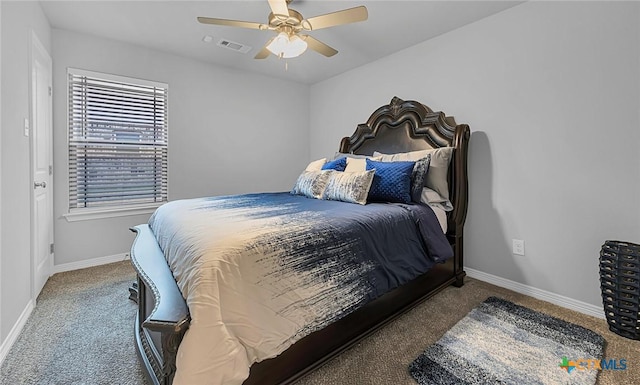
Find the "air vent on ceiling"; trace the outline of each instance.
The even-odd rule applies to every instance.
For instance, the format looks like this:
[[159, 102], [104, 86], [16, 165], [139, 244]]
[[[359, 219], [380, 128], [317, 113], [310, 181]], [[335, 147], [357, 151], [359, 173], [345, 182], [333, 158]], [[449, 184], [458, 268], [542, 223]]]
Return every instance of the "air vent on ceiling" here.
[[252, 47], [228, 40], [223, 38], [218, 41], [217, 45], [234, 51], [242, 53], [246, 53], [250, 51]]

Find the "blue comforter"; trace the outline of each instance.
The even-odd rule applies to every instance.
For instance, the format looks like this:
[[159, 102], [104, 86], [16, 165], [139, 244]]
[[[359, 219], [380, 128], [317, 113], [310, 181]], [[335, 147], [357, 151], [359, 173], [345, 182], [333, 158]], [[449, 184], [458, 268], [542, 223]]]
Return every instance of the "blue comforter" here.
[[171, 268], [190, 309], [192, 324], [179, 349], [175, 384], [240, 383], [247, 377], [250, 364], [275, 356], [299, 339], [333, 322], [390, 290], [407, 282], [428, 270], [431, 266], [452, 257], [453, 253], [432, 210], [428, 206], [416, 205], [373, 203], [364, 206], [342, 202], [311, 199], [286, 193], [264, 193], [173, 201], [159, 208], [150, 219], [150, 226]]

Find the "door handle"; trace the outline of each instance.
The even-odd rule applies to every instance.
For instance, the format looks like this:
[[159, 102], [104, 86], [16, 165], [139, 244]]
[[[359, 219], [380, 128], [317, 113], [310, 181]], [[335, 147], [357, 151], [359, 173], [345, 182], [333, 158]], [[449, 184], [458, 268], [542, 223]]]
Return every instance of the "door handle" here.
[[46, 182], [44, 181], [42, 182], [34, 182], [34, 189], [36, 189], [38, 187], [46, 188]]

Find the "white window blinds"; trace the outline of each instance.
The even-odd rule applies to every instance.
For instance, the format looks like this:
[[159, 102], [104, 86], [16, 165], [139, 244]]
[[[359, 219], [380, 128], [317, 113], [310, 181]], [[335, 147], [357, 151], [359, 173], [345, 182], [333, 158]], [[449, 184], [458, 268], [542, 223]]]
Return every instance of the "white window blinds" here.
[[69, 103], [69, 201], [70, 213], [85, 208], [105, 208], [154, 204], [167, 201], [167, 158], [168, 136], [167, 113], [168, 86], [165, 84], [74, 69], [68, 69]]

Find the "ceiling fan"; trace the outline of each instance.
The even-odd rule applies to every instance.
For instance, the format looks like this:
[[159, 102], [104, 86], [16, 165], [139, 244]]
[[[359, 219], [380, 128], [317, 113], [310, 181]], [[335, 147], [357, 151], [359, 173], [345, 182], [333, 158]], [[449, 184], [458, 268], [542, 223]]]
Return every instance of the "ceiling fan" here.
[[360, 6], [313, 17], [306, 19], [298, 12], [287, 7], [292, 0], [267, 0], [272, 11], [269, 15], [267, 24], [252, 22], [204, 17], [198, 17], [197, 20], [201, 23], [254, 29], [275, 31], [277, 35], [271, 38], [257, 54], [254, 59], [266, 59], [271, 53], [280, 58], [290, 58], [299, 56], [308, 48], [328, 57], [335, 55], [338, 51], [309, 35], [299, 32], [306, 31], [311, 31], [346, 24], [367, 20], [368, 14], [366, 6]]

